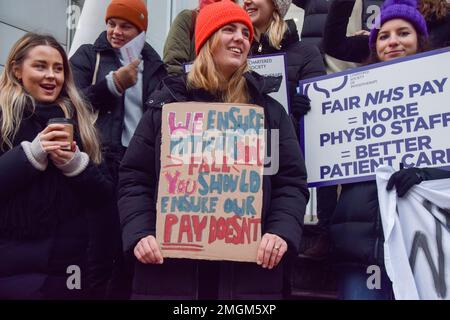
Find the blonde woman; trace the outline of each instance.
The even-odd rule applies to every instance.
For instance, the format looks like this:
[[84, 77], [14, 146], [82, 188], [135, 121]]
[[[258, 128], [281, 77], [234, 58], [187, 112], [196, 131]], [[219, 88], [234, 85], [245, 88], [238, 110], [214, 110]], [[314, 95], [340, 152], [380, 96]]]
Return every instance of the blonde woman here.
[[[163, 88], [153, 94], [148, 102], [149, 108], [140, 123], [125, 155], [119, 173], [119, 208], [123, 230], [124, 251], [135, 263], [133, 287], [133, 298], [157, 299], [268, 299], [282, 298], [283, 272], [288, 253], [296, 253], [299, 247], [304, 213], [309, 194], [306, 185], [306, 172], [303, 160], [290, 119], [281, 105], [265, 94], [278, 85], [280, 79], [262, 77], [247, 70], [247, 57], [253, 35], [253, 27], [246, 12], [232, 1], [223, 1], [209, 5], [200, 11], [197, 20], [195, 39], [197, 57], [188, 76], [175, 76], [163, 80]], [[277, 174], [263, 177], [262, 241], [260, 241], [256, 264], [182, 259], [163, 259], [155, 234], [157, 186], [160, 169], [161, 118], [162, 104], [187, 101], [242, 103], [253, 103], [264, 107], [266, 127], [280, 130], [280, 167]]]
[[[101, 217], [101, 209], [112, 193], [112, 185], [99, 168], [101, 156], [96, 130], [92, 125], [90, 107], [85, 103], [76, 90], [65, 51], [52, 36], [28, 33], [16, 42], [10, 52], [0, 79], [0, 254], [2, 261], [0, 268], [0, 298], [33, 299], [85, 297], [86, 289], [97, 281], [92, 278], [87, 282], [92, 265], [88, 266], [87, 261], [100, 261], [98, 255], [87, 255], [89, 249], [99, 248], [101, 239], [90, 237], [91, 231], [100, 236], [102, 231], [97, 229], [97, 217]], [[62, 118], [74, 125], [74, 136], [72, 144], [68, 140], [70, 135], [65, 129], [64, 124], [47, 124], [51, 118]], [[67, 284], [68, 269], [83, 275], [73, 282], [73, 287], [81, 290], [71, 290]]]

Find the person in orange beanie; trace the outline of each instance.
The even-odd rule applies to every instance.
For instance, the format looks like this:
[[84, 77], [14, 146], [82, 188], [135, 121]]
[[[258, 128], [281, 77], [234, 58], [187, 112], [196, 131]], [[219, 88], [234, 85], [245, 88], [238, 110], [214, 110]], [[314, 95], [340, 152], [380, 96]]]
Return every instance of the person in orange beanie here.
[[[306, 171], [303, 159], [292, 123], [284, 108], [267, 94], [281, 85], [281, 77], [264, 77], [248, 70], [247, 58], [254, 33], [250, 17], [240, 6], [230, 1], [221, 1], [207, 6], [200, 10], [197, 20], [195, 34], [196, 58], [189, 74], [170, 76], [163, 80], [161, 89], [155, 92], [147, 101], [148, 111], [143, 117], [122, 161], [119, 172], [118, 204], [121, 220], [124, 250], [128, 258], [134, 261], [133, 299], [281, 299], [286, 266], [299, 249], [303, 218], [309, 195], [306, 185]], [[229, 103], [234, 105], [253, 104], [259, 106], [264, 114], [264, 127], [270, 135], [279, 133], [278, 138], [267, 138], [267, 148], [280, 159], [278, 171], [261, 176], [262, 195], [261, 226], [256, 228], [261, 238], [255, 240], [255, 252], [246, 257], [253, 262], [217, 261], [194, 259], [177, 259], [163, 258], [163, 246], [174, 244], [177, 240], [161, 242], [156, 237], [156, 228], [159, 176], [168, 169], [161, 164], [162, 112], [168, 103], [189, 101], [212, 103]], [[241, 249], [230, 242], [231, 237], [243, 235], [241, 226], [221, 226], [227, 238], [220, 245]], [[208, 226], [202, 233], [203, 239], [207, 239], [215, 233]], [[207, 216], [224, 211], [224, 206], [216, 205]], [[184, 213], [196, 213], [196, 209], [187, 204]], [[230, 213], [230, 219], [236, 218], [239, 225], [244, 217]], [[170, 211], [177, 214], [181, 211], [175, 208]]]
[[[146, 6], [142, 0], [112, 0], [108, 6], [105, 15], [106, 29], [97, 39], [94, 44], [83, 44], [70, 59], [76, 84], [90, 101], [94, 109], [98, 113], [97, 126], [101, 134], [103, 155], [114, 181], [117, 182], [119, 164], [134, 132], [145, 110], [143, 103], [166, 75], [166, 71], [159, 55], [148, 43], [144, 44], [139, 57], [133, 62], [127, 64], [118, 50], [142, 33], [147, 31], [148, 19], [148, 12]], [[116, 211], [113, 215], [114, 220], [111, 228], [116, 257], [115, 261], [120, 261], [121, 251], [120, 229], [118, 215]], [[127, 298], [123, 294], [109, 298]]]
[[105, 22], [108, 23], [108, 20], [112, 18], [119, 18], [127, 21], [132, 24], [137, 28], [139, 32], [146, 31], [148, 22], [148, 12], [146, 6], [142, 0], [113, 0], [108, 7], [105, 18]]

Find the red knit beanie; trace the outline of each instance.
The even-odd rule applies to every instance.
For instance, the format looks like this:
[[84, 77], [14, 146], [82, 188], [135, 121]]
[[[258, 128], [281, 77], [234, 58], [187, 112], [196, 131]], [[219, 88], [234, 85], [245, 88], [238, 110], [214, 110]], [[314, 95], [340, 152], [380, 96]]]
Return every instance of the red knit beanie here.
[[254, 33], [252, 23], [246, 11], [237, 4], [231, 1], [221, 1], [205, 6], [199, 13], [196, 21], [195, 36], [196, 55], [198, 55], [202, 47], [209, 38], [218, 30], [222, 27], [230, 23], [242, 23], [248, 27], [250, 34], [249, 41], [252, 42]]
[[148, 23], [148, 12], [146, 6], [142, 0], [112, 0], [107, 9], [106, 13], [105, 22], [106, 22], [111, 18], [117, 18], [125, 20], [131, 23], [137, 27], [141, 31], [146, 31]]

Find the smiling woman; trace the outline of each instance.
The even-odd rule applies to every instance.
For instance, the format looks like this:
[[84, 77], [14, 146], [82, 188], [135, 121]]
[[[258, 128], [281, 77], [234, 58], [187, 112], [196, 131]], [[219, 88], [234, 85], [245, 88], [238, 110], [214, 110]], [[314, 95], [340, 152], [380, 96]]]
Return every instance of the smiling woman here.
[[219, 32], [212, 39], [212, 46], [214, 49], [213, 54], [217, 57], [215, 61], [219, 72], [222, 73], [226, 80], [229, 80], [231, 77], [239, 67], [245, 65], [250, 46], [249, 38], [250, 34], [249, 28], [240, 23], [232, 23], [221, 28]]
[[14, 73], [17, 79], [21, 80], [26, 91], [39, 102], [46, 102], [51, 103], [55, 101], [60, 94], [64, 81], [64, 69], [63, 60], [59, 52], [55, 49], [49, 46], [45, 46], [37, 46], [30, 50], [28, 54], [28, 58], [24, 61], [22, 65], [14, 64]]
[[383, 8], [378, 19], [378, 26], [371, 29], [369, 40], [369, 44], [371, 51], [369, 62], [372, 63], [382, 61], [388, 61], [396, 58], [410, 55], [425, 51], [429, 48], [428, 41], [428, 32], [425, 20], [421, 13], [417, 9], [417, 4], [416, 0], [387, 0], [384, 4]]
[[[98, 237], [102, 236], [103, 208], [108, 206], [107, 201], [113, 194], [112, 184], [100, 166], [101, 160], [100, 149], [96, 131], [92, 124], [90, 109], [76, 90], [65, 51], [52, 36], [28, 33], [17, 41], [9, 54], [5, 68], [0, 78], [0, 255], [2, 260], [0, 268], [0, 299], [55, 299], [86, 298], [90, 289], [103, 282], [89, 271], [100, 270], [107, 275], [107, 256], [103, 262], [99, 258], [105, 248], [100, 248]], [[74, 266], [85, 273], [85, 278], [79, 278], [78, 285], [85, 290], [72, 291], [66, 284], [67, 271]], [[76, 124], [73, 143], [63, 124], [48, 124], [54, 117]], [[91, 283], [84, 282], [90, 277]], [[92, 218], [92, 209], [96, 218]], [[98, 263], [94, 265], [86, 261]]]
[[416, 53], [418, 48], [417, 33], [411, 23], [401, 19], [394, 19], [385, 23], [380, 30], [376, 43], [376, 49], [378, 57], [382, 61], [386, 61], [400, 57], [410, 55]]
[[[282, 297], [283, 278], [285, 267], [288, 262], [287, 252], [296, 253], [299, 247], [303, 218], [309, 194], [306, 185], [306, 172], [303, 159], [290, 119], [281, 105], [267, 95], [274, 88], [279, 86], [281, 79], [261, 76], [248, 70], [247, 57], [254, 32], [250, 18], [242, 8], [230, 1], [223, 1], [208, 5], [200, 11], [196, 22], [195, 41], [197, 57], [188, 76], [172, 76], [163, 80], [161, 89], [153, 93], [147, 102], [148, 110], [142, 119], [122, 161], [119, 174], [119, 208], [123, 230], [124, 251], [135, 263], [133, 293], [135, 298], [156, 299], [255, 299], [278, 299]], [[254, 263], [246, 263], [181, 259], [163, 259], [161, 245], [155, 238], [156, 218], [156, 191], [159, 185], [162, 108], [166, 103], [188, 101], [259, 105], [264, 110], [264, 127], [269, 132], [273, 129], [279, 132], [279, 148], [280, 160], [278, 172], [271, 176], [265, 176], [260, 180], [250, 175], [250, 181], [239, 186], [240, 193], [250, 185], [263, 185], [263, 199], [261, 240], [256, 243], [258, 249]], [[244, 231], [250, 232], [248, 221], [253, 213], [253, 197], [248, 197], [245, 203], [234, 201], [221, 208], [210, 206], [209, 211], [222, 211], [247, 216], [237, 225], [235, 219], [208, 219], [212, 226], [210, 235], [213, 240], [226, 238], [226, 242], [239, 242]], [[261, 126], [263, 119], [240, 119], [236, 113], [237, 122], [243, 126], [247, 125]], [[212, 184], [202, 183], [202, 193], [214, 192], [223, 181], [219, 179]], [[239, 238], [224, 230], [238, 231]], [[228, 120], [217, 114], [224, 126]], [[268, 149], [276, 144], [269, 138]], [[242, 181], [245, 181], [246, 173], [242, 172]], [[189, 223], [188, 216], [181, 219]]]
[[113, 48], [118, 49], [122, 47], [127, 43], [136, 37], [140, 32], [136, 26], [129, 22], [125, 20], [118, 18], [109, 18], [107, 22], [107, 39]]

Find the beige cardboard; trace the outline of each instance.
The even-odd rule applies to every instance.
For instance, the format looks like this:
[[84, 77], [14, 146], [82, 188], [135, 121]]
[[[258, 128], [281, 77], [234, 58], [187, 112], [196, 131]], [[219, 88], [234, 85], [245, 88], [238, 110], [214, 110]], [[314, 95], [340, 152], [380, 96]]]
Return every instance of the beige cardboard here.
[[244, 105], [188, 102], [168, 104], [163, 107], [162, 120], [161, 170], [159, 180], [156, 235], [164, 257], [255, 262], [261, 237], [262, 187], [263, 177], [263, 161], [265, 152], [264, 135], [264, 113], [261, 107], [253, 105]]

